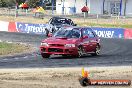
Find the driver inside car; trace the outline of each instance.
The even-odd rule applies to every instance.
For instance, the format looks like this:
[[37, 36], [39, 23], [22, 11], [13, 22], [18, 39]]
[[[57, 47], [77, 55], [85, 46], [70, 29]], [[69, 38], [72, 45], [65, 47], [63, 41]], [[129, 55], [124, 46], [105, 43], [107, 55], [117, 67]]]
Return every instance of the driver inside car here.
[[71, 36], [73, 37], [71, 38], [79, 38], [80, 36], [81, 35], [77, 32], [73, 32]]

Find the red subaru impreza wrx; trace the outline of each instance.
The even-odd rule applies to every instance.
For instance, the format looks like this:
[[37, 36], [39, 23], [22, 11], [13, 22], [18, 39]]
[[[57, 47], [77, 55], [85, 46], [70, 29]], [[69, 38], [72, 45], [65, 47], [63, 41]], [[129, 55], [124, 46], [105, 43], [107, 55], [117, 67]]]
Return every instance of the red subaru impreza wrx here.
[[81, 27], [66, 27], [68, 28], [63, 28], [59, 30], [50, 37], [46, 39], [45, 39], [41, 42], [40, 51], [41, 54], [43, 58], [49, 58], [52, 54], [56, 55], [69, 56], [73, 56], [80, 57], [87, 54], [91, 54], [93, 56], [99, 55], [100, 53], [100, 40], [99, 38], [91, 28]]

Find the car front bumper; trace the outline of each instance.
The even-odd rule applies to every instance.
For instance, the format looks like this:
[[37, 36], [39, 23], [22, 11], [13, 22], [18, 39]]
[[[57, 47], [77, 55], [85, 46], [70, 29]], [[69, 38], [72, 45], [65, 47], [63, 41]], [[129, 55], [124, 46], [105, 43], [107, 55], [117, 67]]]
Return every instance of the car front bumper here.
[[43, 53], [48, 54], [61, 55], [77, 55], [78, 53], [78, 49], [75, 47], [49, 47], [41, 46], [40, 48], [40, 52]]

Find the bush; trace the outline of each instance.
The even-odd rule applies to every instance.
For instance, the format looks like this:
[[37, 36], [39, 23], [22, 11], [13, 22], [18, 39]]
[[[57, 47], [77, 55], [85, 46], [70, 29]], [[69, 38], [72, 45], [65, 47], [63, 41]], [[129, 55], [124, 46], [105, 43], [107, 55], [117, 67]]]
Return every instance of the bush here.
[[[19, 6], [20, 4], [25, 2], [26, 1], [29, 6], [29, 7], [34, 8], [38, 6], [43, 5], [41, 6], [45, 8], [47, 7], [45, 6], [51, 6], [52, 5], [50, 1], [46, 1], [42, 4], [42, 0], [0, 0], [0, 7], [11, 7], [16, 5], [17, 2]], [[56, 0], [54, 0], [54, 1], [54, 6], [56, 3], [55, 4]], [[48, 9], [51, 9], [51, 7], [46, 8]]]
[[6, 7], [15, 6], [17, 2], [19, 4], [20, 4], [26, 1], [24, 0], [0, 0], [0, 7]]
[[0, 6], [2, 7], [6, 7], [15, 5], [16, 1], [17, 0], [0, 0]]
[[6, 2], [4, 0], [0, 0], [0, 7], [5, 7], [6, 6]]
[[27, 2], [30, 8], [31, 6], [31, 8], [34, 7], [32, 8], [39, 6], [39, 5], [41, 1], [42, 0], [28, 0], [28, 2]]

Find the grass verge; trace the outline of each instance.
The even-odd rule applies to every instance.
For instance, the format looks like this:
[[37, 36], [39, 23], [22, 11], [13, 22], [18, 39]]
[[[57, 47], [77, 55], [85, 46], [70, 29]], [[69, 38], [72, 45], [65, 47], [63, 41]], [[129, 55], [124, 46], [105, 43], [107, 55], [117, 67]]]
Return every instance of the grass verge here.
[[30, 46], [26, 45], [23, 45], [19, 43], [12, 43], [0, 42], [0, 56], [11, 55], [12, 55], [25, 52], [26, 51], [31, 49]]
[[[74, 22], [75, 23], [76, 23], [80, 26], [85, 26], [100, 27], [106, 27], [110, 28], [108, 27], [117, 28], [132, 28], [132, 18], [128, 19], [127, 18], [125, 19], [111, 19], [113, 18], [109, 19], [91, 19], [77, 18], [71, 18]], [[50, 16], [48, 17], [44, 17], [44, 19], [42, 19], [31, 17], [18, 17], [16, 18], [12, 16], [0, 16], [0, 20], [4, 21], [13, 22], [20, 22], [29, 23], [46, 24], [46, 22], [48, 22], [51, 17]]]
[[96, 27], [100, 27], [113, 28], [132, 28], [132, 25], [130, 24], [103, 24], [91, 23], [78, 23], [79, 26], [87, 26]]

